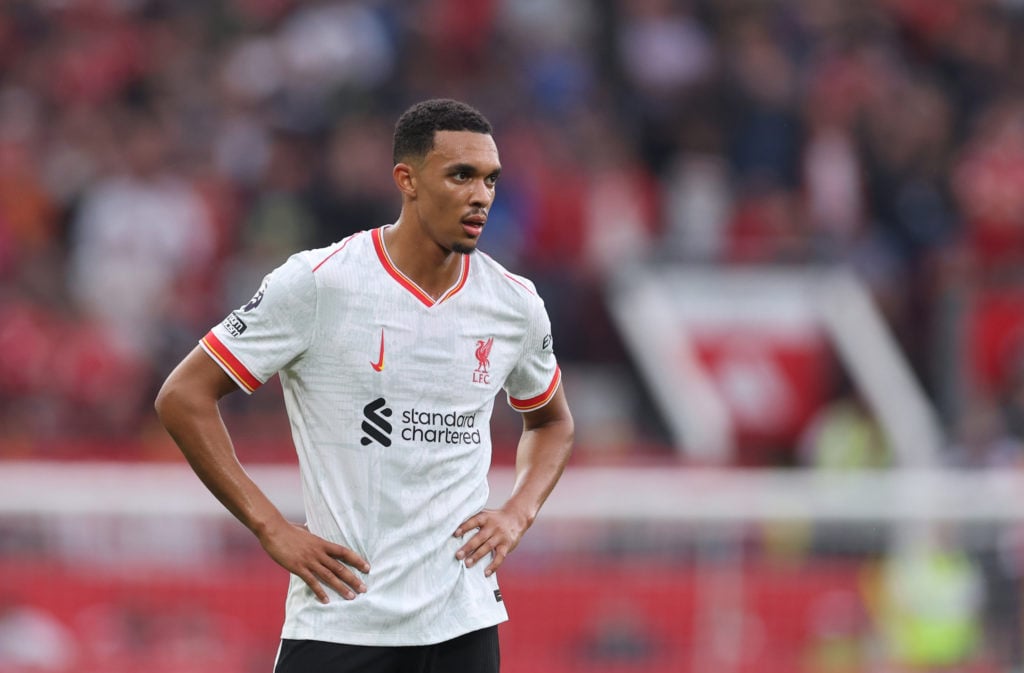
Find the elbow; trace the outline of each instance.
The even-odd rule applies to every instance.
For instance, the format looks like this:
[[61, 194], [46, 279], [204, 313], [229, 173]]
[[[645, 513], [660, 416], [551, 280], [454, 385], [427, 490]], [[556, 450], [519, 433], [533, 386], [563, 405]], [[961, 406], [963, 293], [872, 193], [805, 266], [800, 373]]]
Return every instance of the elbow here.
[[178, 419], [198, 413], [202, 405], [201, 401], [194, 390], [190, 389], [183, 381], [172, 375], [162, 385], [154, 401], [154, 409], [158, 419], [165, 428], [169, 430], [176, 423]]
[[173, 414], [173, 410], [176, 405], [180, 403], [179, 398], [180, 396], [169, 380], [164, 382], [157, 394], [153, 404], [157, 417], [166, 428], [168, 418]]
[[562, 438], [564, 449], [564, 461], [568, 461], [574, 449], [575, 443], [575, 428], [574, 421], [571, 415], [567, 413], [561, 422]]

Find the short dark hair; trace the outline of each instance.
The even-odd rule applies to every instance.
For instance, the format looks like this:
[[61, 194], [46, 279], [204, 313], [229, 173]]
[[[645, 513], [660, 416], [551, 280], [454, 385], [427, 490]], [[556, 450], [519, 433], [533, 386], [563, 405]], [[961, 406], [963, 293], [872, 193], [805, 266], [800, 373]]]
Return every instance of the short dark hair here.
[[396, 124], [393, 139], [393, 160], [396, 164], [408, 158], [423, 158], [434, 146], [434, 136], [437, 131], [469, 131], [488, 135], [492, 134], [492, 126], [483, 114], [470, 105], [451, 99], [430, 99], [413, 105], [401, 115]]

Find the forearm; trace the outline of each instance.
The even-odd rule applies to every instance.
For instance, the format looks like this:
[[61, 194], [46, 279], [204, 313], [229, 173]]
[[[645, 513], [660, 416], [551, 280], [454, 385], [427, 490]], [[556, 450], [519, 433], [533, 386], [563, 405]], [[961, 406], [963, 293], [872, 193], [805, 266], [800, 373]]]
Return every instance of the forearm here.
[[506, 504], [506, 508], [517, 512], [526, 519], [527, 526], [532, 523], [561, 476], [571, 455], [574, 431], [571, 418], [560, 418], [523, 431], [517, 450], [515, 469], [515, 481], [512, 493]]
[[158, 395], [155, 406], [159, 418], [198, 477], [216, 498], [240, 521], [259, 536], [270, 526], [284, 522], [283, 516], [247, 474], [237, 459], [230, 436], [219, 411], [218, 400], [234, 385], [228, 378], [220, 379], [221, 372], [209, 368], [214, 366], [202, 352], [196, 352], [191, 355], [171, 374]]
[[532, 524], [563, 472], [571, 454], [573, 437], [573, 422], [560, 389], [548, 408], [524, 414], [524, 429], [517, 450], [515, 483], [509, 498], [499, 510], [484, 510], [462, 523], [455, 531], [455, 536], [460, 537], [475, 528], [477, 532], [455, 553], [469, 568], [489, 554], [494, 554], [484, 573], [488, 576], [500, 567], [508, 554], [516, 548], [524, 533]]
[[259, 536], [267, 526], [284, 520], [282, 515], [252, 480], [238, 461], [229, 435], [216, 408], [212, 411], [187, 408], [183, 406], [172, 406], [161, 412], [160, 417], [169, 433], [200, 480], [221, 503], [241, 522]]
[[220, 414], [218, 401], [236, 387], [200, 350], [195, 350], [168, 378], [158, 396], [155, 406], [160, 419], [199, 478], [222, 504], [257, 536], [260, 543], [273, 560], [306, 583], [320, 602], [330, 601], [325, 586], [333, 589], [348, 600], [365, 591], [367, 586], [352, 571], [350, 566], [369, 573], [369, 565], [366, 560], [351, 550], [318, 537], [288, 521], [250, 478], [237, 459], [230, 436]]

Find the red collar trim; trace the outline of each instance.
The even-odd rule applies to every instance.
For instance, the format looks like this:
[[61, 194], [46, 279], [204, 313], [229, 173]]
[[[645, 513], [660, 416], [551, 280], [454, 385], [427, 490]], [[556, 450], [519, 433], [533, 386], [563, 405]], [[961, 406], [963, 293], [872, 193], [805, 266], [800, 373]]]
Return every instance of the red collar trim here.
[[383, 238], [384, 226], [371, 231], [373, 243], [379, 260], [386, 272], [427, 307], [431, 307], [448, 299], [457, 293], [465, 286], [469, 274], [470, 256], [462, 254], [463, 261], [459, 277], [453, 286], [436, 301], [403, 273], [397, 267], [392, 261], [384, 245]]

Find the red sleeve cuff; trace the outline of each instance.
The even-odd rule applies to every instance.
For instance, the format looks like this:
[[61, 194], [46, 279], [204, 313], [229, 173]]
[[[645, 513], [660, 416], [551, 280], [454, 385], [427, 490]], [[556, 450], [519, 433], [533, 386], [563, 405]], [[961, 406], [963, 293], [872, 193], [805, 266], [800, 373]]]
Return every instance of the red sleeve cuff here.
[[211, 329], [203, 338], [200, 343], [204, 349], [244, 391], [251, 393], [261, 386], [262, 382], [251, 373], [231, 352], [214, 334]]
[[556, 391], [560, 382], [561, 377], [560, 368], [557, 367], [551, 382], [546, 390], [538, 395], [527, 399], [519, 399], [509, 396], [509, 403], [515, 409], [522, 412], [529, 411], [542, 407], [548, 403]]

